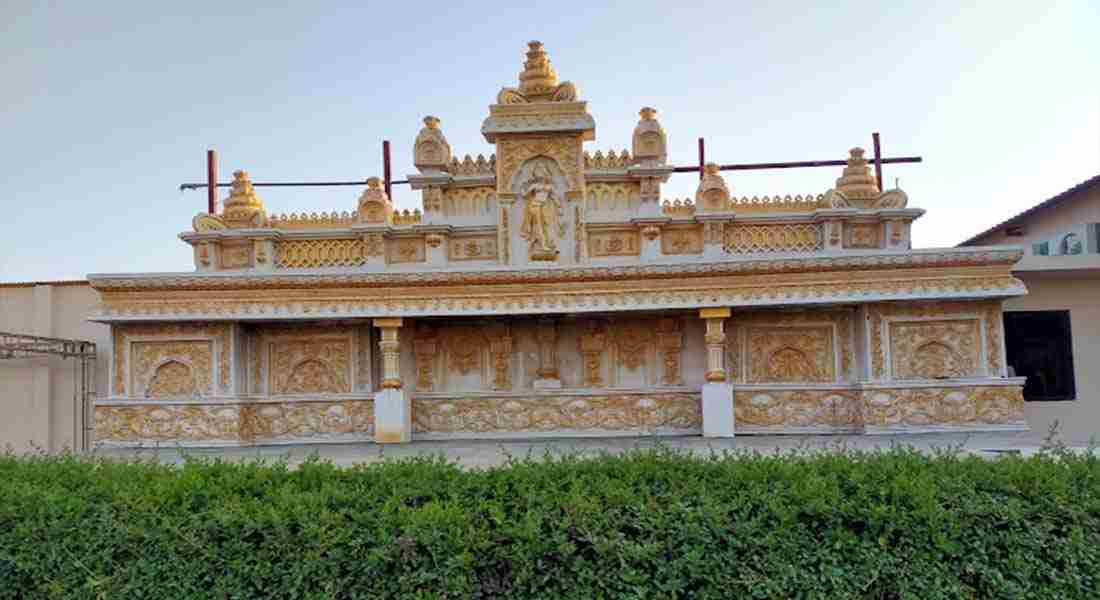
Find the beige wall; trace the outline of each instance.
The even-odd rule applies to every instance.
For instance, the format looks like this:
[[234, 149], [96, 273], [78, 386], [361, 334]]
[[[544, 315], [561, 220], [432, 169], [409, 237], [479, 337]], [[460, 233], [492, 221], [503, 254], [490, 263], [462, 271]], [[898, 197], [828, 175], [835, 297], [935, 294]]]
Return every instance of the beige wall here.
[[1029, 246], [1034, 242], [1041, 242], [1049, 239], [1059, 233], [1083, 223], [1100, 223], [1100, 185], [1079, 192], [1072, 197], [1065, 199], [1054, 206], [1042, 209], [1024, 221], [1026, 228], [1024, 236], [1012, 237], [1006, 236], [1003, 227], [984, 237], [976, 239], [971, 246], [1014, 245]]
[[1088, 443], [1091, 436], [1096, 436], [1100, 442], [1100, 274], [1090, 273], [1060, 274], [1021, 272], [1016, 275], [1024, 280], [1029, 290], [1028, 296], [1011, 299], [1005, 303], [1005, 311], [1020, 310], [1070, 310], [1076, 399], [1069, 401], [1045, 402], [1027, 402], [1025, 409], [1029, 424], [1033, 430], [1045, 433], [1054, 421], [1058, 421], [1060, 438], [1068, 443], [1081, 444]]
[[[42, 356], [33, 358], [0, 360], [0, 447], [10, 446], [18, 452], [39, 448], [54, 452], [78, 446], [80, 432], [76, 417], [75, 384], [80, 375], [74, 375], [74, 360], [53, 356]], [[78, 339], [97, 343], [96, 380], [98, 396], [106, 393], [108, 360], [110, 353], [109, 327], [87, 321], [85, 317], [98, 301], [98, 294], [83, 282], [66, 282], [54, 284], [0, 284], [0, 331], [49, 337]]]

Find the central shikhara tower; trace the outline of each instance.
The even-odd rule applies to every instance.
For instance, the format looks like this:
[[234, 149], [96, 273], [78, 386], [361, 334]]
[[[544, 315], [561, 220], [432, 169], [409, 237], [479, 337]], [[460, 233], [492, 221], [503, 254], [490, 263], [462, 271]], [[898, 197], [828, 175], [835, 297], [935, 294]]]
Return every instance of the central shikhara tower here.
[[330, 441], [406, 442], [412, 439], [680, 434], [719, 436], [758, 432], [870, 433], [1024, 428], [1021, 378], [1007, 377], [1001, 319], [1001, 301], [1027, 292], [1009, 270], [1021, 254], [1014, 250], [978, 248], [912, 250], [909, 226], [922, 214], [899, 189], [881, 191], [860, 148], [855, 148], [834, 187], [818, 195], [738, 198], [716, 165], [707, 165], [693, 199], [663, 199], [660, 188], [675, 170], [667, 162], [667, 137], [652, 107], [641, 108], [629, 150], [589, 153], [583, 146], [595, 139], [595, 122], [574, 84], [559, 80], [541, 43], [531, 41], [517, 87], [501, 88], [480, 130], [496, 153], [457, 158], [437, 117], [427, 116], [413, 146], [412, 188], [422, 193], [422, 209], [397, 211], [379, 179], [371, 178], [349, 212], [269, 215], [247, 173], [238, 170], [221, 214], [199, 214], [181, 238], [194, 248], [194, 273], [91, 275], [103, 303], [92, 319], [112, 325], [111, 394], [95, 401], [96, 440], [107, 445], [219, 445]]

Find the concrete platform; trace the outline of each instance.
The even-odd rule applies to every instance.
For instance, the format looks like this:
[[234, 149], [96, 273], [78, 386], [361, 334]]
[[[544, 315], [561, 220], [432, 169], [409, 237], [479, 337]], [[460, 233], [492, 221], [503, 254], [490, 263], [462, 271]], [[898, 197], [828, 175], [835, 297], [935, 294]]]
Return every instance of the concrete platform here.
[[[179, 463], [187, 456], [205, 456], [233, 460], [274, 460], [285, 458], [294, 465], [313, 455], [340, 465], [344, 465], [437, 454], [468, 467], [489, 467], [502, 464], [510, 458], [560, 456], [569, 454], [596, 455], [604, 452], [617, 453], [639, 448], [667, 447], [702, 455], [726, 451], [741, 451], [757, 453], [831, 451], [846, 449], [870, 450], [906, 446], [925, 451], [952, 449], [989, 457], [1010, 453], [1026, 455], [1034, 454], [1046, 443], [1045, 436], [1032, 432], [936, 433], [893, 435], [742, 435], [732, 439], [713, 439], [697, 436], [626, 438], [583, 438], [523, 440], [445, 441], [416, 441], [407, 444], [383, 445], [368, 443], [328, 444], [219, 448], [182, 448], [167, 446], [136, 449], [97, 449], [93, 454], [122, 458], [155, 458], [166, 463]], [[1073, 451], [1085, 452], [1085, 446], [1072, 446]]]

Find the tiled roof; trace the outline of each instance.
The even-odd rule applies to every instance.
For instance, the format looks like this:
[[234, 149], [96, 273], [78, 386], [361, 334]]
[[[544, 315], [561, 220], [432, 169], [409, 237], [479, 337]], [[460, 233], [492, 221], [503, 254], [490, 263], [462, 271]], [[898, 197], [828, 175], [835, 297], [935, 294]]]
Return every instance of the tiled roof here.
[[960, 246], [975, 245], [977, 241], [1006, 227], [1017, 224], [1040, 211], [1055, 206], [1081, 192], [1100, 184], [1100, 174], [1091, 178], [1072, 187], [988, 229], [958, 244]]

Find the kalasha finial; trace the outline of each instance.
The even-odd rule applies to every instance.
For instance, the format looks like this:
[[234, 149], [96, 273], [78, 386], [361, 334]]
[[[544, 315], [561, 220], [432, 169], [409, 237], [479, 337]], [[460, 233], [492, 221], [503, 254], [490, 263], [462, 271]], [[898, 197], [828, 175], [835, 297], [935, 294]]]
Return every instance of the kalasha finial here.
[[643, 107], [639, 113], [640, 117], [644, 120], [650, 121], [655, 119], [657, 112], [657, 110], [651, 107]]
[[864, 158], [865, 150], [859, 147], [851, 148], [849, 158], [840, 178], [836, 182], [836, 190], [843, 193], [848, 200], [858, 200], [874, 198], [879, 193], [876, 180], [868, 165], [868, 161]]
[[366, 180], [368, 188], [376, 190], [380, 190], [382, 186], [381, 178], [375, 176], [371, 176]]
[[707, 162], [704, 167], [705, 174], [710, 175], [715, 175], [719, 174], [720, 168], [718, 164], [713, 162]]
[[441, 122], [439, 118], [431, 115], [423, 117], [423, 122], [425, 126], [431, 129], [438, 129]]

